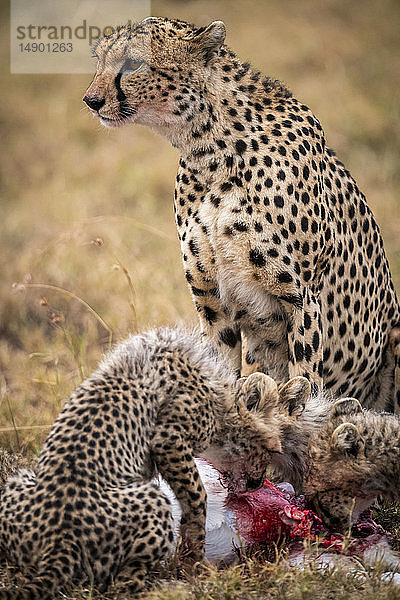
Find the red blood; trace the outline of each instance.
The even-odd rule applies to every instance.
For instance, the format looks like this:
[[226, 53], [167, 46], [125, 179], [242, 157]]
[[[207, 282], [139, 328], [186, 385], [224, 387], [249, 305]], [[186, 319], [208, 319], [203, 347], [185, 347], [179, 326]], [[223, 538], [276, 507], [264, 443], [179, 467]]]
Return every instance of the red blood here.
[[343, 549], [344, 542], [343, 540], [343, 536], [339, 535], [331, 534], [327, 533], [320, 541], [321, 546], [325, 548], [329, 548], [330, 550], [335, 551], [341, 552]]
[[229, 495], [226, 502], [227, 509], [233, 512], [236, 528], [239, 535], [249, 543], [277, 541], [282, 534], [288, 534], [293, 538], [301, 539], [314, 536], [323, 527], [320, 520], [311, 510], [302, 510], [297, 504], [293, 495], [278, 488], [266, 479], [263, 487], [258, 491], [235, 496]]
[[[341, 534], [329, 531], [323, 524], [321, 520], [313, 511], [306, 509], [304, 496], [296, 497], [289, 492], [281, 490], [266, 479], [262, 488], [255, 492], [250, 492], [234, 496], [230, 493], [226, 500], [226, 508], [232, 513], [237, 533], [247, 543], [274, 542], [278, 541], [282, 534], [290, 536], [294, 541], [304, 539], [316, 540], [318, 536], [321, 546], [337, 552], [343, 551], [344, 545], [344, 540]], [[346, 554], [361, 555], [364, 550], [371, 547], [389, 535], [370, 518], [368, 510], [353, 527], [352, 532], [351, 543], [346, 545]]]

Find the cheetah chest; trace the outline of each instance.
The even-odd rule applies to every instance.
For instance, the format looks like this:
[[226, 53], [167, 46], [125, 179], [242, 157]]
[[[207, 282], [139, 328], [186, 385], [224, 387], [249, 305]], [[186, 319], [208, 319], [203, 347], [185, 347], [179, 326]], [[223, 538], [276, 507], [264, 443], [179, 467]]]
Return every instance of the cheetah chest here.
[[287, 325], [288, 315], [283, 305], [276, 296], [259, 286], [255, 286], [251, 274], [247, 273], [241, 262], [249, 253], [249, 238], [240, 231], [232, 231], [232, 209], [240, 211], [243, 199], [239, 193], [217, 200], [211, 189], [197, 205], [196, 209], [177, 220], [186, 277], [191, 289], [198, 310], [207, 312], [209, 306], [218, 309], [233, 328], [240, 329], [246, 338], [248, 347], [248, 363], [256, 362], [268, 372], [280, 380], [287, 378]]

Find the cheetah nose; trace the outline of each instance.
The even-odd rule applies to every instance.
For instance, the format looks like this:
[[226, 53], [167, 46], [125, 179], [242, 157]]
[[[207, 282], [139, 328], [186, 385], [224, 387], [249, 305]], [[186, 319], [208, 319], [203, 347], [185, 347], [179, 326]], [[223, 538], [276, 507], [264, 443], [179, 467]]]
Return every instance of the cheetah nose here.
[[105, 104], [105, 100], [104, 98], [100, 99], [96, 96], [92, 97], [85, 95], [83, 98], [83, 100], [89, 107], [91, 109], [98, 112], [104, 105]]

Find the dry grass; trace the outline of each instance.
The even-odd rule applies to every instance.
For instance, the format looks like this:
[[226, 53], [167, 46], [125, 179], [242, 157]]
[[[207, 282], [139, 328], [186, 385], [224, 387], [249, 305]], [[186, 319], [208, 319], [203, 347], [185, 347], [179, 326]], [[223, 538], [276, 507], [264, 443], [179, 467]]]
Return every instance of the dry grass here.
[[[374, 569], [361, 569], [350, 572], [342, 567], [321, 569], [315, 562], [311, 562], [301, 570], [290, 567], [284, 557], [274, 562], [267, 562], [260, 557], [245, 559], [239, 564], [223, 568], [218, 568], [210, 566], [204, 567], [201, 574], [169, 580], [165, 579], [154, 583], [147, 592], [140, 596], [141, 600], [313, 600], [317, 598], [328, 600], [398, 600], [400, 596], [399, 587], [390, 579], [384, 583], [381, 578], [384, 570], [378, 566]], [[133, 600], [134, 596], [128, 593], [117, 592], [117, 588], [110, 588], [106, 594], [101, 594], [89, 586], [83, 586], [68, 590], [63, 597], [69, 600]], [[7, 570], [3, 568], [0, 572], [1, 580], [9, 584], [18, 580], [18, 575], [12, 569]]]
[[285, 560], [273, 563], [267, 563], [262, 560], [248, 560], [243, 563], [223, 570], [211, 568], [202, 576], [190, 579], [185, 585], [172, 583], [157, 587], [151, 592], [144, 596], [144, 600], [311, 600], [319, 598], [326, 600], [363, 600], [373, 598], [377, 600], [394, 600], [399, 598], [399, 590], [393, 583], [382, 583], [380, 578], [382, 571], [366, 571], [362, 574], [358, 573], [349, 573], [342, 569], [334, 570], [320, 570], [314, 562], [302, 570], [290, 568]]
[[[1, 272], [0, 325], [0, 445], [35, 455], [47, 431], [42, 427], [51, 424], [71, 389], [92, 369], [110, 343], [136, 328], [196, 319], [183, 276], [172, 211], [172, 194], [177, 155], [167, 143], [140, 127], [106, 132], [88, 114], [80, 102], [89, 79], [85, 76], [9, 75], [8, 36], [3, 34], [1, 43], [3, 152], [1, 170], [0, 268]], [[324, 125], [329, 145], [336, 149], [365, 192], [381, 226], [397, 288], [400, 281], [400, 171], [398, 167], [400, 120], [398, 101], [400, 6], [397, 0], [350, 2], [343, 0], [275, 0], [263, 1], [193, 0], [157, 0], [152, 3], [152, 14], [178, 16], [200, 24], [222, 17], [228, 25], [228, 42], [242, 57], [269, 74], [285, 80], [297, 96], [311, 106]], [[260, 575], [260, 589], [271, 598], [307, 598], [332, 585], [331, 598], [368, 597], [375, 580], [356, 581], [305, 572], [294, 582], [290, 572], [268, 569]], [[221, 584], [214, 573], [210, 579], [163, 591], [162, 598], [260, 598], [238, 568], [221, 575]], [[8, 32], [8, 6], [1, 0], [2, 32]]]

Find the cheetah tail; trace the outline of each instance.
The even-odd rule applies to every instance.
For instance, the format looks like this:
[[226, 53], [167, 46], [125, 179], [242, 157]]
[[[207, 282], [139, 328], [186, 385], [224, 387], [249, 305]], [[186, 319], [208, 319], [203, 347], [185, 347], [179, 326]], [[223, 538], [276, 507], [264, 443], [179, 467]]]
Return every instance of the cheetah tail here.
[[393, 329], [390, 334], [390, 342], [392, 351], [394, 358], [394, 412], [399, 415], [400, 411], [400, 326]]
[[63, 583], [59, 580], [55, 579], [55, 573], [48, 571], [43, 574], [38, 575], [24, 584], [16, 586], [0, 589], [0, 600], [49, 600], [55, 597], [56, 593]]
[[0, 600], [48, 600], [54, 598], [61, 587], [72, 580], [76, 558], [76, 552], [65, 544], [55, 544], [50, 548], [46, 550], [46, 554], [40, 562], [40, 566], [34, 576], [27, 578], [21, 585], [0, 589]]

